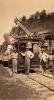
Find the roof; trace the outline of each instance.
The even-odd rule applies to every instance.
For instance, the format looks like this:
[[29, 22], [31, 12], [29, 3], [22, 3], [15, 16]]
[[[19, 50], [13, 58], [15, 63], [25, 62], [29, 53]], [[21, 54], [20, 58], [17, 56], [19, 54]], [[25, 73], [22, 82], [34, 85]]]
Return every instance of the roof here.
[[53, 31], [46, 30], [38, 32], [40, 34], [46, 34], [51, 32]]

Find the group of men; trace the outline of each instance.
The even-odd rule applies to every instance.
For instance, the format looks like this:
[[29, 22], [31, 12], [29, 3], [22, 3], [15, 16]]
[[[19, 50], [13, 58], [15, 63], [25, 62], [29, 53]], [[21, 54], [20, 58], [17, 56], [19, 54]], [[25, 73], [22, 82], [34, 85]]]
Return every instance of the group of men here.
[[[17, 48], [13, 49], [13, 48], [10, 44], [7, 48], [6, 52], [4, 53], [7, 54], [8, 53], [12, 61], [12, 70], [13, 74], [16, 73], [17, 73], [17, 70], [19, 58], [18, 54], [19, 55], [17, 50], [15, 49]], [[29, 74], [30, 66], [30, 61], [33, 57], [34, 59], [34, 53], [29, 50], [31, 49], [27, 48], [26, 47], [26, 51], [24, 52], [25, 53], [21, 52], [21, 55], [25, 57], [25, 74]], [[44, 51], [43, 49], [40, 53], [39, 51], [39, 55], [38, 55], [40, 59], [40, 69], [43, 71], [41, 72], [45, 71], [45, 68], [47, 60], [47, 55]]]
[[[5, 53], [6, 54], [8, 54], [10, 59], [11, 59], [12, 63], [12, 70], [13, 74], [17, 73], [17, 69], [19, 60], [19, 55], [17, 50], [15, 49], [17, 48], [14, 48], [10, 45], [9, 44]], [[26, 52], [22, 53], [24, 52], [21, 52], [21, 55], [25, 57], [25, 74], [29, 74], [30, 66], [30, 58], [31, 60], [34, 56], [34, 54], [28, 49], [30, 48], [26, 48]]]

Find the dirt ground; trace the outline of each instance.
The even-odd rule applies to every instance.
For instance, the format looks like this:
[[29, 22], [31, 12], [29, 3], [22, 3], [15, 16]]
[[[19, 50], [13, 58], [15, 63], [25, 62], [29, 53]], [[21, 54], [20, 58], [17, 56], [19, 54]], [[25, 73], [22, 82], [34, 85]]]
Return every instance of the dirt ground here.
[[6, 69], [7, 68], [2, 65], [0, 65], [0, 100], [20, 100], [21, 99], [26, 100], [24, 99], [29, 100], [27, 99], [31, 100], [29, 99], [35, 100], [33, 99], [38, 100], [44, 100], [40, 98], [39, 94], [35, 92], [36, 91], [32, 89], [27, 86], [25, 86], [24, 82], [23, 84], [21, 80], [17, 80], [16, 81], [15, 76], [10, 76], [9, 70], [8, 72]]

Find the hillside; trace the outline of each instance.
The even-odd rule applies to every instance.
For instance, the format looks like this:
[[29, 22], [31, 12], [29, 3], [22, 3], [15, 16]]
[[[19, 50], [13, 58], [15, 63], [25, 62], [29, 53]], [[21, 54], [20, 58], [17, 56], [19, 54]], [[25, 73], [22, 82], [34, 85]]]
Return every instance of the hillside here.
[[54, 12], [50, 13], [47, 14], [45, 10], [44, 10], [40, 12], [36, 12], [36, 13], [32, 15], [27, 19], [26, 16], [24, 16], [21, 18], [21, 22], [32, 32], [37, 32], [45, 30], [50, 30], [48, 31], [53, 30], [54, 32]]
[[[45, 10], [44, 10], [40, 12], [36, 12], [35, 14], [32, 14], [27, 20], [26, 16], [23, 16], [23, 17], [19, 19], [22, 24], [26, 27], [27, 27], [28, 30], [32, 33], [36, 32], [35, 33], [37, 32], [38, 34], [38, 32], [47, 30], [50, 31], [54, 31], [54, 12], [48, 13], [47, 14]], [[10, 34], [11, 37], [11, 34], [14, 34], [15, 37], [18, 37], [20, 34], [20, 36], [24, 35], [25, 37], [25, 31], [20, 27], [15, 27], [17, 26], [13, 27], [12, 28], [9, 34]], [[8, 46], [7, 40], [8, 42], [8, 37], [6, 33], [4, 36], [5, 40], [1, 47], [3, 51], [5, 47], [5, 51], [6, 49], [7, 44]], [[4, 46], [4, 44], [5, 44], [5, 45]]]

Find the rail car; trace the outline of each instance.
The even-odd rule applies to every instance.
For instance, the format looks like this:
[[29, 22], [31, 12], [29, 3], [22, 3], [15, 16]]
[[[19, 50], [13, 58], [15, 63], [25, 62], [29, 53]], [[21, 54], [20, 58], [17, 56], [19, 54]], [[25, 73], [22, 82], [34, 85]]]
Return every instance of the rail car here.
[[[39, 71], [40, 65], [40, 60], [38, 54], [39, 56], [39, 50], [41, 50], [41, 46], [43, 46], [44, 48], [43, 42], [44, 41], [42, 41], [38, 38], [34, 37], [36, 38], [32, 38], [28, 37], [28, 38], [23, 37], [20, 39], [19, 40], [16, 44], [14, 44], [19, 53], [19, 57], [18, 70], [20, 69], [24, 69], [25, 67], [25, 59], [21, 54], [22, 51], [24, 53], [26, 50], [26, 46], [28, 46], [28, 47], [34, 54], [34, 58], [31, 59], [31, 62], [30, 69]], [[47, 66], [46, 70], [48, 70], [54, 73], [54, 66], [53, 68], [54, 64], [54, 62], [53, 53], [52, 55], [48, 53], [49, 57], [47, 64]]]
[[40, 60], [38, 56], [39, 50], [40, 49], [39, 44], [39, 39], [35, 38], [36, 39], [32, 38], [23, 38], [19, 39], [18, 43], [15, 44], [15, 46], [17, 49], [19, 53], [19, 57], [18, 70], [20, 69], [24, 69], [25, 67], [25, 59], [21, 54], [22, 51], [24, 53], [26, 51], [26, 47], [28, 47], [34, 54], [34, 58], [31, 59], [30, 69], [34, 69], [37, 68], [35, 69], [39, 68], [40, 62]]

